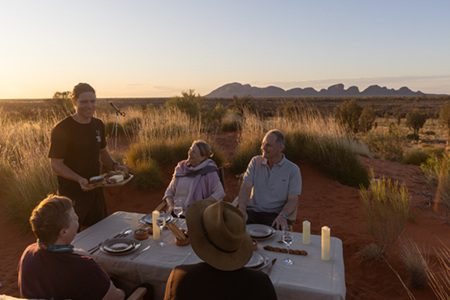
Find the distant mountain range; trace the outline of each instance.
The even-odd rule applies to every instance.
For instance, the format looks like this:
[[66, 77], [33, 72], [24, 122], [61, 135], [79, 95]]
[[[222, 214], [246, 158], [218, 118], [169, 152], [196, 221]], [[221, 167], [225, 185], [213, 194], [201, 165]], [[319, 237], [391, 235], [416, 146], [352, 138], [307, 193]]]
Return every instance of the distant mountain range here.
[[362, 91], [361, 92], [357, 86], [352, 86], [347, 89], [344, 88], [344, 84], [339, 83], [318, 91], [311, 87], [303, 88], [294, 88], [287, 90], [274, 86], [270, 86], [262, 88], [252, 86], [248, 84], [243, 84], [235, 82], [235, 83], [226, 84], [214, 90], [204, 97], [209, 98], [228, 98], [249, 96], [257, 98], [284, 97], [330, 97], [353, 96], [376, 96], [380, 97], [393, 96], [421, 96], [426, 95], [420, 91], [415, 92], [407, 87], [402, 87], [398, 90], [381, 87], [377, 85], [371, 85]]

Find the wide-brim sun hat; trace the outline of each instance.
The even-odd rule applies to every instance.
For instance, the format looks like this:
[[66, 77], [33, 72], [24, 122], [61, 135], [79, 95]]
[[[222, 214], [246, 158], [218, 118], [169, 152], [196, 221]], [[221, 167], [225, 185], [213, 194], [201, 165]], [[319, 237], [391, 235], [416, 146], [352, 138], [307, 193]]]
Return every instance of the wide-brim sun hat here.
[[252, 239], [247, 233], [244, 219], [242, 214], [239, 210], [229, 203], [221, 201], [207, 200], [201, 200], [195, 202], [189, 207], [186, 218], [191, 245], [195, 253], [204, 261], [213, 267], [220, 270], [227, 271], [231, 271], [236, 270], [242, 267], [248, 262], [252, 255], [253, 251]]

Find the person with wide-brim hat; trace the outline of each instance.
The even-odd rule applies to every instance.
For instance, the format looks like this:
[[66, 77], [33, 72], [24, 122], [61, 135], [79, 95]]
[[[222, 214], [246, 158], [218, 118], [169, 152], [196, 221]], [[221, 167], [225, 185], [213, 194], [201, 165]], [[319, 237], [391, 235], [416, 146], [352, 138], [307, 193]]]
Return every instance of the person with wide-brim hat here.
[[268, 276], [263, 272], [250, 269], [244, 267], [253, 254], [252, 240], [247, 233], [242, 213], [236, 208], [227, 202], [210, 200], [201, 200], [194, 203], [190, 206], [186, 218], [192, 249], [204, 262], [192, 265], [184, 265], [174, 268], [171, 273], [166, 286], [165, 300], [174, 299], [180, 300], [187, 299], [276, 299], [274, 287]]

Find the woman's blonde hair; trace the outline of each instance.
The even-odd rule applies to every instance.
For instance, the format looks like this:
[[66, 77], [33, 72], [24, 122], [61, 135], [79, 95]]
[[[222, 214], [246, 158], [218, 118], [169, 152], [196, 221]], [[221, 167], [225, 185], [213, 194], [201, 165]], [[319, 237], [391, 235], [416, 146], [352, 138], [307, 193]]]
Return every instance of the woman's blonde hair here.
[[195, 140], [192, 144], [192, 146], [197, 146], [199, 150], [201, 155], [207, 157], [212, 157], [213, 155], [213, 153], [210, 146], [206, 141], [202, 140]]

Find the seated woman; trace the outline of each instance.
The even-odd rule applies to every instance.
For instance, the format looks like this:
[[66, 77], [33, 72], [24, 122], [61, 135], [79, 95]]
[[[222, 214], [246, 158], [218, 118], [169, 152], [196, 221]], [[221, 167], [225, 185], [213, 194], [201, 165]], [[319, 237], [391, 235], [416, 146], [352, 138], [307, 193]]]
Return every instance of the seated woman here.
[[179, 162], [176, 167], [171, 181], [164, 195], [164, 199], [167, 203], [168, 207], [167, 211], [172, 212], [175, 205], [183, 207], [183, 211], [186, 212], [187, 208], [195, 201], [206, 199], [213, 200], [222, 200], [225, 195], [224, 190], [218, 175], [218, 169], [216, 163], [210, 158], [213, 154], [209, 145], [203, 140], [195, 140], [192, 144], [188, 152], [188, 159]]

